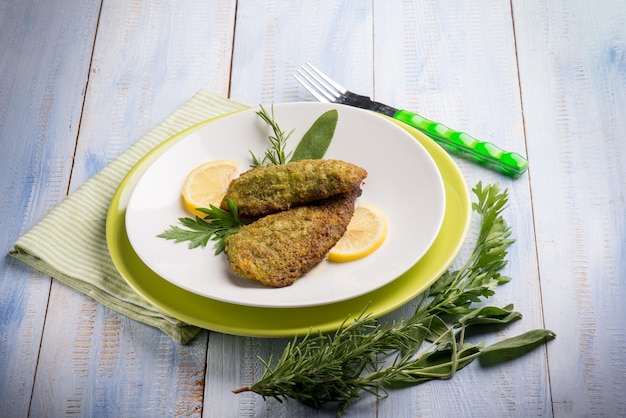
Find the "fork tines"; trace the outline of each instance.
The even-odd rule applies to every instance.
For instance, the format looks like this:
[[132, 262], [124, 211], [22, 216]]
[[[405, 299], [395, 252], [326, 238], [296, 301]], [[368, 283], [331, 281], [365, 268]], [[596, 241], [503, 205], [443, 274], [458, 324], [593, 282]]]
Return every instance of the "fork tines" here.
[[314, 97], [320, 101], [327, 102], [338, 102], [347, 91], [346, 89], [331, 79], [310, 63], [306, 63], [293, 74], [297, 81], [301, 83]]

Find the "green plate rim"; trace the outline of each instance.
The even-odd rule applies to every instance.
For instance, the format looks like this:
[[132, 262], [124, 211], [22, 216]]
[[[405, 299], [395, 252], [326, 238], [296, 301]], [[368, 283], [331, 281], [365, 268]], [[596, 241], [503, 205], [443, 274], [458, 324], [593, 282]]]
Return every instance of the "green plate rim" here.
[[192, 132], [216, 120], [242, 111], [237, 111], [203, 121], [179, 133], [164, 141], [148, 153], [132, 168], [120, 184], [113, 198], [107, 215], [106, 230], [107, 243], [113, 263], [123, 278], [136, 292], [165, 313], [188, 324], [227, 334], [258, 337], [291, 337], [305, 334], [311, 331], [330, 332], [336, 330], [346, 319], [350, 320], [364, 313], [379, 317], [402, 306], [420, 295], [446, 271], [458, 254], [468, 233], [472, 214], [469, 190], [458, 167], [449, 155], [438, 145], [419, 131], [393, 119], [385, 117], [408, 132], [425, 147], [437, 165], [443, 178], [446, 200], [444, 219], [439, 234], [425, 255], [410, 269], [391, 283], [364, 295], [347, 300], [325, 305], [290, 308], [271, 308], [237, 305], [212, 299], [192, 293], [174, 285], [156, 274], [143, 263], [133, 249], [127, 237], [125, 222], [125, 211], [134, 187], [149, 165], [175, 143]]

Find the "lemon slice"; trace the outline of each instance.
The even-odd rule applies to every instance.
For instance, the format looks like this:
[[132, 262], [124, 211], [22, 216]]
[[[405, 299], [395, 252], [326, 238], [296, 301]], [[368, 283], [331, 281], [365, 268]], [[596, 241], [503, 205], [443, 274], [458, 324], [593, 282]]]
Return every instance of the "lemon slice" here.
[[209, 208], [211, 204], [219, 207], [220, 204], [227, 191], [229, 184], [239, 169], [240, 163], [236, 161], [228, 160], [217, 160], [204, 163], [192, 170], [187, 176], [184, 182], [182, 192], [182, 198], [185, 208], [191, 212], [201, 217], [206, 216], [201, 212], [195, 210], [198, 208]]
[[382, 212], [371, 204], [361, 203], [357, 207], [344, 235], [342, 237], [330, 251], [328, 255], [328, 260], [336, 262], [344, 262], [356, 260], [367, 256], [376, 250], [384, 241], [387, 235], [388, 229], [386, 219]]

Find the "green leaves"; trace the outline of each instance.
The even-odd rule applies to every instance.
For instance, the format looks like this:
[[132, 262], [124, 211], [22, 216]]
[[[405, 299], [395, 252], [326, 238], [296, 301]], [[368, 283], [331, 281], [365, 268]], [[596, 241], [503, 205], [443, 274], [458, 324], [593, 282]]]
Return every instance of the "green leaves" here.
[[524, 333], [520, 335], [503, 340], [486, 347], [482, 352], [481, 363], [488, 364], [496, 364], [501, 362], [508, 361], [521, 356], [529, 352], [538, 346], [556, 337], [555, 333], [549, 330], [541, 329], [536, 329]]
[[212, 230], [210, 224], [198, 217], [194, 219], [188, 218], [178, 218], [179, 222], [188, 229], [185, 229], [175, 225], [171, 225], [167, 230], [156, 236], [158, 237], [179, 242], [189, 241], [189, 249], [200, 247], [205, 247], [212, 236]]
[[476, 243], [470, 257], [460, 270], [445, 273], [430, 289], [429, 295], [435, 297], [428, 308], [428, 313], [465, 315], [471, 312], [470, 305], [493, 295], [497, 286], [506, 283], [511, 279], [498, 273], [506, 264], [507, 249], [515, 241], [509, 238], [511, 231], [501, 213], [506, 206], [508, 199], [507, 191], [500, 192], [498, 184], [491, 185], [484, 188], [480, 181], [473, 190], [477, 197], [478, 201], [472, 205], [473, 209], [480, 217], [480, 228]]
[[305, 159], [319, 159], [323, 158], [333, 138], [338, 119], [338, 112], [334, 109], [327, 111], [320, 116], [307, 131], [301, 139], [293, 153], [286, 153], [286, 142], [292, 134], [293, 130], [287, 133], [280, 128], [275, 120], [273, 108], [272, 105], [271, 114], [260, 104], [261, 110], [256, 113], [271, 127], [274, 134], [268, 137], [271, 147], [267, 150], [262, 158], [260, 158], [250, 151], [253, 160], [252, 167], [274, 165], [280, 165]]
[[215, 246], [215, 255], [220, 254], [225, 249], [225, 238], [231, 234], [237, 232], [245, 223], [240, 219], [236, 205], [232, 200], [227, 199], [228, 210], [227, 211], [212, 205], [208, 208], [198, 208], [197, 210], [207, 215], [203, 219], [196, 216], [195, 219], [189, 218], [178, 218], [179, 222], [187, 229], [172, 225], [166, 231], [156, 236], [158, 237], [179, 242], [189, 241], [189, 249], [206, 246], [210, 240], [216, 241]]
[[287, 163], [290, 153], [286, 153], [285, 149], [287, 140], [293, 132], [286, 133], [280, 128], [275, 120], [273, 106], [271, 109], [271, 114], [260, 104], [260, 111], [256, 112], [261, 119], [272, 128], [274, 135], [270, 135], [268, 138], [272, 147], [266, 151], [263, 158], [261, 159], [256, 156], [250, 151], [253, 161], [252, 166], [282, 165]]
[[322, 114], [314, 123], [305, 134], [294, 151], [293, 155], [290, 162], [308, 159], [321, 159], [325, 154], [329, 146], [334, 134], [338, 119], [338, 113], [336, 109], [332, 109]]
[[279, 400], [292, 398], [304, 404], [318, 408], [331, 401], [338, 404], [338, 415], [365, 392], [380, 396], [392, 388], [418, 384], [434, 379], [447, 379], [478, 357], [487, 364], [495, 364], [524, 354], [555, 336], [550, 330], [534, 330], [485, 347], [482, 342], [470, 343], [465, 340], [466, 331], [471, 327], [487, 327], [485, 331], [494, 330], [493, 325], [504, 326], [521, 318], [521, 314], [511, 304], [501, 307], [485, 305], [474, 306], [493, 295], [498, 287], [511, 279], [500, 275], [499, 270], [506, 265], [507, 248], [513, 243], [508, 226], [501, 215], [508, 200], [507, 191], [501, 192], [498, 185], [483, 186], [480, 182], [473, 190], [478, 200], [472, 208], [480, 217], [480, 228], [477, 241], [471, 255], [461, 269], [447, 272], [422, 296], [412, 318], [382, 325], [366, 314], [346, 323], [333, 335], [309, 335], [300, 341], [296, 339], [287, 346], [275, 364], [272, 358], [263, 362], [265, 371], [261, 379], [252, 385], [235, 390], [235, 394], [251, 390], [265, 397], [273, 397]]
[[491, 306], [486, 306], [475, 308], [468, 313], [457, 320], [459, 324], [464, 326], [488, 324], [508, 324], [523, 317], [519, 312], [513, 311], [513, 305], [511, 304], [502, 308]]

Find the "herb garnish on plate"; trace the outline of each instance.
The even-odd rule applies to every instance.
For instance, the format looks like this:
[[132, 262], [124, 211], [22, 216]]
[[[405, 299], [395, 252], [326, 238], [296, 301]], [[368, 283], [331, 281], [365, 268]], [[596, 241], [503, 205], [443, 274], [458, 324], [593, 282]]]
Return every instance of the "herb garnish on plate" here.
[[270, 113], [260, 104], [260, 111], [256, 112], [259, 117], [265, 121], [267, 125], [271, 127], [274, 134], [268, 136], [271, 146], [265, 153], [262, 159], [250, 151], [253, 161], [251, 167], [285, 164], [291, 162], [307, 159], [322, 159], [334, 135], [338, 119], [338, 113], [335, 108], [325, 112], [315, 120], [313, 124], [304, 135], [293, 152], [286, 153], [285, 149], [287, 141], [292, 134], [293, 130], [287, 133], [280, 128], [275, 120], [273, 105]]
[[[304, 135], [298, 144], [293, 155], [285, 151], [286, 143], [293, 132], [285, 133], [276, 122], [272, 105], [270, 114], [261, 104], [260, 110], [255, 113], [271, 128], [274, 134], [268, 136], [271, 146], [266, 150], [263, 158], [258, 157], [250, 151], [253, 160], [252, 167], [285, 164], [289, 162], [304, 159], [322, 159], [333, 137], [338, 117], [338, 110], [332, 109], [322, 114], [313, 124]], [[195, 216], [195, 218], [183, 217], [177, 219], [182, 226], [172, 225], [157, 237], [180, 242], [189, 241], [189, 249], [206, 246], [209, 241], [215, 241], [215, 256], [224, 251], [226, 237], [238, 231], [245, 223], [238, 215], [237, 206], [235, 202], [227, 200], [227, 211], [211, 204], [209, 208], [196, 208], [197, 211], [204, 213], [204, 217]]]
[[158, 235], [158, 237], [179, 242], [189, 241], [189, 249], [206, 246], [210, 240], [215, 241], [215, 256], [224, 251], [226, 237], [238, 231], [244, 223], [239, 216], [235, 202], [227, 199], [228, 210], [224, 210], [213, 205], [208, 208], [197, 208], [198, 211], [207, 215], [203, 218], [196, 216], [195, 219], [184, 217], [177, 219], [185, 228], [174, 225], [170, 225], [169, 229]]

